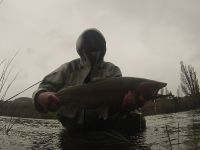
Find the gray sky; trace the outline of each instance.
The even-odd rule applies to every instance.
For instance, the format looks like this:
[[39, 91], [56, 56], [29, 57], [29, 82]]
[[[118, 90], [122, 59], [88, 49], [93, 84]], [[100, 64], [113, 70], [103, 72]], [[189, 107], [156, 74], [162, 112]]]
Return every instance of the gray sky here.
[[[77, 38], [82, 31], [88, 28], [97, 28], [103, 33], [107, 41], [107, 51], [105, 59], [119, 66], [124, 76], [131, 76], [147, 78], [160, 81], [167, 82], [169, 90], [176, 94], [176, 90], [180, 82], [180, 61], [182, 60], [187, 64], [193, 66], [197, 72], [198, 78], [200, 78], [200, 11], [200, 1], [198, 0], [110, 0], [4, 0], [0, 6], [0, 60], [12, 57], [16, 51], [20, 51], [13, 63], [15, 68], [13, 74], [20, 71], [18, 78], [11, 88], [7, 96], [8, 97], [22, 90], [40, 80], [47, 74], [58, 67], [62, 64], [78, 57], [75, 49], [75, 45]], [[32, 92], [36, 89], [36, 87], [20, 95], [31, 97]]]

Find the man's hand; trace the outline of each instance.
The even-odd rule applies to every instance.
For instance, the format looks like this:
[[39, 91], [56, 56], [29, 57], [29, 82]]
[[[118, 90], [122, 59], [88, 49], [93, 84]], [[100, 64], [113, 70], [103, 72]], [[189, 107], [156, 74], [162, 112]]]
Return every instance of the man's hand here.
[[136, 108], [143, 107], [145, 102], [145, 100], [143, 96], [141, 95], [138, 96], [135, 91], [128, 91], [126, 95], [124, 97], [123, 101], [122, 108], [126, 110], [132, 110]]
[[55, 92], [43, 92], [39, 94], [38, 99], [38, 103], [42, 106], [44, 110], [50, 111], [54, 111], [58, 110], [59, 106], [60, 106], [60, 102], [59, 99], [55, 94]]
[[135, 91], [128, 91], [127, 94], [125, 94], [122, 105], [122, 108], [125, 110], [129, 110], [134, 108], [136, 104], [136, 95]]

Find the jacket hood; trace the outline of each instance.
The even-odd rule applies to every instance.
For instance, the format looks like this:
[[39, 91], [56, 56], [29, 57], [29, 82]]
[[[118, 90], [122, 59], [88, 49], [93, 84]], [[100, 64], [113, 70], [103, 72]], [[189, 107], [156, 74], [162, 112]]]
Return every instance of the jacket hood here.
[[95, 63], [99, 63], [99, 62], [103, 61], [104, 56], [106, 52], [106, 43], [105, 39], [103, 35], [99, 30], [95, 29], [88, 29], [84, 31], [83, 31], [77, 40], [76, 45], [76, 49], [80, 57], [83, 62], [87, 61], [91, 58], [90, 54], [98, 52], [99, 54], [99, 56], [95, 56]]

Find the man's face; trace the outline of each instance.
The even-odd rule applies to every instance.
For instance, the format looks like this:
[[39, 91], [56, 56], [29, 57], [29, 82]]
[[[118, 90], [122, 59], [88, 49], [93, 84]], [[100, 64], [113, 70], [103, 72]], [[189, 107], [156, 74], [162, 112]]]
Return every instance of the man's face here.
[[90, 29], [82, 33], [79, 37], [77, 41], [76, 47], [78, 52], [81, 57], [86, 58], [86, 62], [87, 61], [92, 65], [96, 64], [102, 59], [103, 59], [106, 49], [106, 44], [105, 40], [103, 36], [99, 31], [94, 29]]
[[87, 58], [90, 62], [92, 64], [94, 64], [98, 63], [99, 59], [100, 61], [101, 51], [99, 50], [94, 49], [90, 50], [87, 50], [85, 51]]

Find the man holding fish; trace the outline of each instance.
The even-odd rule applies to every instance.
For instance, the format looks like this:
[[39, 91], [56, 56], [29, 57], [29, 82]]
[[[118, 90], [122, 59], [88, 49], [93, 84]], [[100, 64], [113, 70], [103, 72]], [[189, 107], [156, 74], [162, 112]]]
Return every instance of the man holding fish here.
[[[151, 93], [158, 94], [147, 84], [143, 85], [143, 79], [123, 78], [120, 69], [112, 63], [104, 61], [104, 56], [106, 52], [106, 42], [104, 37], [101, 32], [96, 29], [87, 29], [79, 37], [76, 44], [76, 48], [80, 58], [73, 60], [62, 65], [44, 78], [39, 86], [38, 90], [34, 92], [33, 97], [36, 109], [40, 112], [57, 111], [58, 117], [59, 120], [66, 129], [70, 131], [92, 128], [107, 126], [112, 127], [114, 123], [123, 121], [123, 118], [129, 118], [134, 110], [144, 105], [145, 99], [149, 99], [154, 95]], [[139, 82], [133, 86], [125, 86], [132, 82], [136, 83], [135, 80], [139, 80]], [[166, 85], [159, 83], [159, 88], [156, 84], [156, 91]], [[114, 99], [120, 99], [115, 102]], [[112, 79], [114, 80], [107, 80]]]

